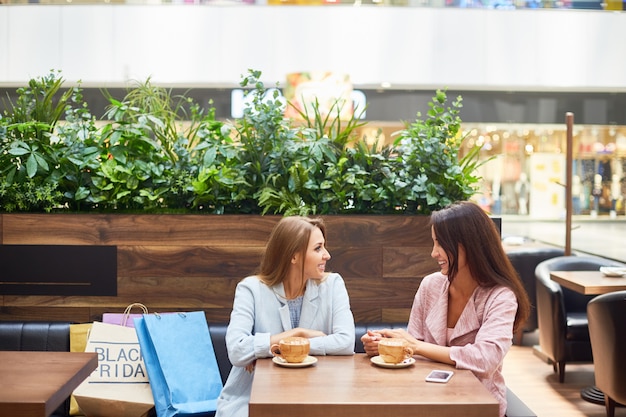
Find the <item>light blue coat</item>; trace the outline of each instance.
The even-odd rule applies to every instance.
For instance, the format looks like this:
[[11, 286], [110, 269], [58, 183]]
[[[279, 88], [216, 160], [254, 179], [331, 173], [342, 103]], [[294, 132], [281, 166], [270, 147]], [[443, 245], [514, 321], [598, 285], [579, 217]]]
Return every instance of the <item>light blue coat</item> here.
[[[233, 366], [218, 401], [216, 417], [247, 417], [253, 374], [245, 368], [259, 358], [271, 357], [270, 348], [270, 336], [291, 329], [290, 313], [284, 297], [284, 289], [282, 283], [272, 288], [265, 285], [255, 275], [244, 279], [237, 285], [231, 317], [226, 336], [226, 340], [229, 358]], [[350, 307], [348, 294], [343, 279], [339, 274], [331, 273], [321, 282], [308, 280], [304, 296], [299, 327], [322, 331], [328, 336], [310, 338], [310, 355], [354, 355], [355, 333], [354, 319]]]

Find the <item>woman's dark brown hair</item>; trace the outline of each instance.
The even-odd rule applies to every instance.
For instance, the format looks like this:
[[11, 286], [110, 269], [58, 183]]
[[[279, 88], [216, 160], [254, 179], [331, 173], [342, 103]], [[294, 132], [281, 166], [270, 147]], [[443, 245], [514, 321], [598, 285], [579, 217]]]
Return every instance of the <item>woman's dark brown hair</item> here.
[[518, 308], [514, 324], [514, 332], [524, 324], [530, 312], [530, 303], [527, 294], [519, 276], [509, 260], [502, 246], [499, 232], [493, 220], [477, 204], [467, 201], [455, 203], [431, 214], [431, 225], [439, 243], [448, 256], [449, 260], [449, 270], [448, 277], [451, 282], [458, 271], [459, 248], [463, 247], [465, 251], [467, 264], [471, 275], [476, 279], [479, 285], [485, 287], [500, 285], [510, 288], [517, 296]]
[[268, 286], [273, 286], [283, 281], [291, 264], [292, 258], [299, 252], [304, 259], [311, 234], [315, 227], [320, 229], [325, 240], [326, 238], [326, 230], [324, 222], [321, 218], [311, 218], [300, 216], [283, 217], [274, 228], [270, 235], [260, 267], [258, 275], [261, 280]]

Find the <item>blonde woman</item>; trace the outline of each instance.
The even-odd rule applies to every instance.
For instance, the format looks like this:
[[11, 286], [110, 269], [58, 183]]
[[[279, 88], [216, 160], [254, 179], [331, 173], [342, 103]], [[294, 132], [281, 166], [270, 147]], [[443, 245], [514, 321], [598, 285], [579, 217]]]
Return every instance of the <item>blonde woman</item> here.
[[310, 338], [310, 355], [354, 355], [355, 326], [344, 281], [339, 274], [326, 272], [326, 263], [331, 257], [326, 247], [326, 229], [322, 219], [295, 216], [282, 218], [270, 235], [258, 274], [243, 279], [237, 286], [226, 341], [229, 357], [233, 367], [218, 401], [216, 417], [247, 417], [255, 360], [270, 357], [270, 346], [285, 337], [296, 336]]

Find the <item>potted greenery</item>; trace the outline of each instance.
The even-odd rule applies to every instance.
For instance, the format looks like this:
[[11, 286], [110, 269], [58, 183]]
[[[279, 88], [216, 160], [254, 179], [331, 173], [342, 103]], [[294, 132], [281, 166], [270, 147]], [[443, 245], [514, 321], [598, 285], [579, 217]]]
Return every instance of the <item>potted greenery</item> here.
[[108, 95], [109, 106], [103, 120], [97, 121], [82, 98], [80, 88], [71, 88], [60, 94], [63, 81], [56, 73], [30, 81], [29, 85], [18, 90], [19, 98], [0, 119], [0, 172], [6, 179], [0, 186], [0, 212], [133, 212], [292, 214], [426, 214], [455, 200], [465, 200], [473, 195], [477, 183], [478, 147], [459, 159], [463, 137], [459, 137], [461, 97], [448, 106], [445, 91], [437, 91], [425, 118], [406, 125], [392, 145], [380, 146], [376, 140], [371, 146], [355, 133], [364, 124], [357, 115], [346, 121], [339, 119], [340, 109], [337, 104], [328, 116], [322, 116], [315, 105], [313, 114], [301, 114], [304, 123], [283, 118], [284, 105], [276, 95], [269, 97], [258, 71], [251, 70], [240, 83], [253, 97], [242, 118], [231, 122], [216, 120], [214, 108], [203, 108], [186, 97], [173, 97], [166, 89], [152, 85], [150, 81], [135, 85], [121, 102]]
[[[323, 117], [314, 105], [312, 114], [301, 114], [303, 121], [284, 119], [284, 104], [260, 82], [260, 71], [249, 71], [240, 84], [253, 96], [241, 119], [231, 121], [217, 120], [214, 109], [201, 107], [185, 96], [173, 97], [170, 92], [147, 81], [132, 87], [121, 101], [109, 96], [109, 105], [103, 120], [96, 120], [83, 100], [80, 87], [62, 90], [62, 79], [55, 73], [32, 81], [18, 91], [19, 98], [8, 106], [0, 121], [0, 250], [7, 245], [69, 245], [116, 246], [117, 295], [68, 296], [55, 292], [56, 285], [45, 285], [47, 293], [9, 296], [6, 285], [0, 285], [3, 303], [0, 319], [46, 319], [50, 317], [77, 322], [99, 320], [103, 312], [120, 310], [138, 300], [157, 311], [203, 309], [210, 321], [228, 321], [235, 283], [254, 270], [267, 237], [277, 219], [286, 214], [324, 215], [329, 226], [328, 243], [333, 256], [328, 267], [343, 274], [350, 292], [352, 308], [357, 322], [406, 321], [417, 281], [437, 268], [429, 256], [431, 245], [427, 214], [455, 200], [469, 199], [477, 184], [478, 148], [459, 159], [463, 137], [459, 137], [461, 98], [448, 107], [446, 93], [438, 90], [424, 119], [418, 113], [416, 121], [406, 125], [392, 145], [370, 144], [356, 134], [364, 122], [357, 117], [341, 121], [338, 108]], [[61, 262], [62, 270], [45, 275], [63, 277], [76, 262], [68, 258]], [[78, 271], [78, 277], [91, 271]]]

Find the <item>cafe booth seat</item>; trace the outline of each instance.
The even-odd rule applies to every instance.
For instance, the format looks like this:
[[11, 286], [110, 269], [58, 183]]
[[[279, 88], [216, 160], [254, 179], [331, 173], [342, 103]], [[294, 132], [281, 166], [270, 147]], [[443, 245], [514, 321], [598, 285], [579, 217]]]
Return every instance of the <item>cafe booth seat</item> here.
[[598, 270], [603, 266], [618, 265], [615, 261], [593, 256], [560, 256], [543, 261], [538, 264], [535, 270], [536, 280], [536, 294], [539, 335], [539, 347], [541, 351], [553, 366], [554, 371], [558, 376], [559, 382], [564, 382], [566, 362], [592, 362], [593, 358], [587, 316], [587, 305], [594, 296], [590, 295], [584, 295], [563, 287], [550, 278], [550, 271], [589, 271]]
[[[50, 351], [70, 351], [69, 332], [70, 323], [60, 322], [28, 322], [0, 321], [0, 350], [27, 350]], [[222, 381], [225, 383], [232, 366], [229, 360], [225, 340], [228, 323], [209, 323], [209, 329]], [[367, 331], [385, 328], [406, 328], [406, 323], [356, 323], [355, 328], [355, 353], [365, 353], [361, 338]], [[507, 411], [507, 417], [537, 417], [532, 412], [510, 389], [507, 394], [509, 405]], [[51, 416], [54, 417], [69, 417], [69, 399]], [[214, 414], [209, 412], [202, 417], [208, 417]]]

